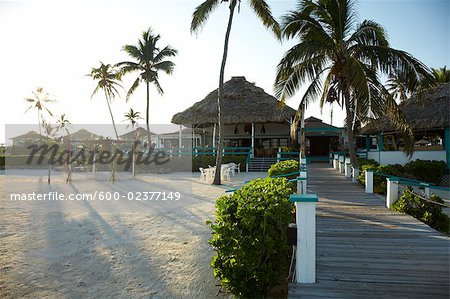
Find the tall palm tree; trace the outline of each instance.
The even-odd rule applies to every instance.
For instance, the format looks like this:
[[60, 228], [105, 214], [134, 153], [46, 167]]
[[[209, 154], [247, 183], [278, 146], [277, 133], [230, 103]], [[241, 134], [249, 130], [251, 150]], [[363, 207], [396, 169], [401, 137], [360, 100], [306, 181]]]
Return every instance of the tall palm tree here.
[[278, 66], [275, 82], [275, 93], [281, 102], [294, 95], [302, 84], [308, 82], [308, 87], [300, 102], [306, 104], [320, 98], [321, 106], [327, 101], [339, 103], [346, 110], [346, 126], [351, 162], [354, 167], [358, 167], [354, 145], [355, 119], [363, 123], [369, 121], [371, 117], [377, 117], [387, 114], [405, 136], [412, 138], [412, 131], [398, 107], [393, 96], [389, 93], [380, 80], [380, 75], [384, 73], [389, 76], [396, 72], [402, 72], [410, 76], [416, 76], [415, 81], [430, 77], [429, 69], [422, 63], [406, 52], [390, 48], [384, 28], [379, 24], [370, 20], [365, 20], [358, 24], [354, 0], [301, 0], [298, 9], [290, 12], [283, 16], [282, 35], [287, 39], [298, 38], [299, 42], [286, 52]]
[[176, 56], [177, 51], [168, 45], [161, 49], [157, 46], [160, 36], [153, 33], [151, 28], [143, 32], [141, 37], [138, 41], [138, 45], [124, 45], [123, 50], [136, 61], [126, 61], [115, 64], [121, 68], [121, 73], [124, 74], [138, 72], [138, 76], [127, 93], [126, 99], [128, 100], [143, 80], [146, 85], [146, 120], [148, 145], [150, 148], [151, 142], [149, 123], [149, 109], [150, 87], [150, 83], [154, 84], [158, 92], [162, 95], [164, 92], [159, 82], [159, 72], [162, 71], [169, 75], [173, 73], [175, 65], [173, 62], [165, 59]]
[[[128, 121], [132, 127], [132, 131], [134, 131], [136, 125], [138, 125], [138, 120], [143, 118], [140, 116], [140, 112], [136, 111], [134, 111], [131, 107], [128, 112], [124, 114], [125, 118], [125, 121]], [[133, 137], [132, 152], [132, 175], [133, 179], [136, 175], [135, 170], [135, 156], [136, 144], [137, 134]]]
[[117, 72], [111, 64], [105, 64], [101, 62], [99, 68], [91, 68], [91, 72], [87, 76], [98, 82], [91, 96], [91, 99], [99, 90], [103, 90], [107, 104], [108, 109], [110, 114], [117, 141], [119, 138], [110, 104], [115, 97], [119, 94], [117, 87], [124, 88], [120, 85], [121, 77], [120, 72]]
[[[216, 158], [216, 170], [213, 184], [217, 185], [221, 185], [221, 169], [222, 159], [223, 137], [223, 128], [221, 111], [221, 107], [224, 96], [224, 74], [228, 51], [228, 47], [233, 18], [236, 6], [240, 5], [240, 0], [207, 0], [195, 8], [193, 15], [191, 25], [191, 33], [198, 33], [201, 29], [213, 11], [223, 2], [229, 2], [229, 14], [227, 27], [225, 35], [224, 47], [219, 77], [218, 100], [218, 146]], [[270, 7], [264, 0], [248, 0], [251, 8], [260, 19], [265, 27], [271, 29], [279, 39], [280, 35], [279, 24], [272, 15]]]
[[62, 114], [57, 120], [58, 125], [60, 129], [65, 131], [66, 132], [67, 144], [67, 174], [66, 183], [70, 182], [72, 178], [71, 159], [71, 154], [72, 150], [71, 145], [71, 140], [70, 133], [68, 127], [70, 125], [70, 121], [66, 118], [65, 114]]
[[38, 126], [40, 138], [42, 144], [42, 135], [41, 124], [43, 120], [43, 116], [42, 113], [45, 112], [50, 116], [53, 116], [52, 112], [48, 109], [47, 104], [51, 103], [55, 103], [56, 101], [50, 98], [50, 96], [47, 92], [46, 93], [42, 87], [37, 87], [36, 91], [32, 91], [33, 96], [31, 97], [25, 98], [25, 100], [29, 105], [25, 112], [26, 112], [32, 109], [36, 109], [37, 112]]

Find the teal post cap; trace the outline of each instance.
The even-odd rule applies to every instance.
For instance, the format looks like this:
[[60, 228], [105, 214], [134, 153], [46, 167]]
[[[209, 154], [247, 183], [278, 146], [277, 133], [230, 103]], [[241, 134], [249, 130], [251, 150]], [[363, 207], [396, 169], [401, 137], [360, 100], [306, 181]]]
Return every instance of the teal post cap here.
[[291, 194], [290, 197], [290, 201], [293, 202], [318, 202], [318, 198], [316, 194]]

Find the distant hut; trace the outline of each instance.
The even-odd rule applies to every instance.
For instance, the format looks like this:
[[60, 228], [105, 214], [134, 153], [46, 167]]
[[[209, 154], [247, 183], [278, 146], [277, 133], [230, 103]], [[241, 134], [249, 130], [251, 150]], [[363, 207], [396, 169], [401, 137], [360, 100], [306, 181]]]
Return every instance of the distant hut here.
[[[245, 77], [233, 77], [224, 84], [224, 99], [222, 105], [222, 120], [224, 127], [224, 139], [226, 147], [251, 147], [256, 156], [274, 156], [278, 148], [289, 144], [290, 123], [296, 111], [288, 106], [280, 107], [276, 98], [268, 94], [261, 88], [250, 82], [246, 81]], [[218, 119], [217, 99], [218, 93], [217, 89], [208, 94], [205, 98], [184, 111], [173, 115], [172, 123], [193, 127], [201, 130], [200, 146], [216, 146], [218, 137], [216, 132]]]
[[[413, 159], [436, 160], [444, 160], [450, 165], [450, 83], [445, 83], [440, 85], [427, 94], [420, 98], [412, 98], [407, 100], [400, 104], [400, 108], [407, 120], [414, 130], [415, 143]], [[392, 153], [397, 151], [401, 152], [404, 148], [402, 139], [392, 122], [386, 117], [382, 117], [362, 128], [362, 133], [365, 134], [364, 142], [360, 142], [361, 148], [365, 146], [365, 150], [368, 151], [368, 157], [378, 160], [383, 164], [393, 164], [397, 163], [402, 164], [406, 163], [408, 159], [403, 155]], [[398, 158], [393, 158], [396, 154]]]
[[345, 131], [343, 127], [336, 127], [325, 123], [320, 119], [314, 117], [310, 117], [305, 120], [305, 130], [306, 148], [307, 160], [312, 162], [315, 161], [328, 161], [330, 152], [339, 150], [339, 145], [343, 143], [343, 135]]
[[27, 147], [30, 145], [35, 144], [39, 144], [41, 141], [44, 142], [51, 140], [51, 139], [38, 133], [34, 131], [30, 131], [25, 134], [10, 138], [13, 142], [13, 147]]

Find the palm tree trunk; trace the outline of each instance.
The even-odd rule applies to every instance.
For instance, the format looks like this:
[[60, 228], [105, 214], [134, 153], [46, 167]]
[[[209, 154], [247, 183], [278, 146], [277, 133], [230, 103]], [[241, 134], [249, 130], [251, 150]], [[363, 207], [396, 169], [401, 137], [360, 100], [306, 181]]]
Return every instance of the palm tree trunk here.
[[230, 11], [226, 34], [225, 36], [223, 56], [221, 65], [220, 74], [218, 94], [218, 136], [219, 138], [218, 143], [218, 147], [216, 155], [216, 167], [215, 176], [213, 182], [214, 185], [221, 185], [221, 171], [223, 144], [223, 126], [221, 116], [221, 105], [223, 101], [224, 95], [224, 74], [227, 57], [228, 52], [228, 48], [229, 38], [231, 30], [234, 12], [237, 3], [235, 2], [238, 0], [231, 0], [229, 7]]
[[109, 111], [111, 117], [114, 130], [116, 136], [116, 140], [120, 139], [119, 138], [116, 128], [116, 127], [112, 111], [110, 106], [108, 94], [106, 93], [106, 89], [105, 91], [105, 97]]
[[[150, 82], [146, 81], [146, 118], [147, 137], [148, 144], [147, 145], [149, 149], [151, 145], [151, 140], [149, 124], [149, 83]], [[158, 147], [158, 145], [155, 146]]]
[[[356, 169], [359, 168], [358, 162], [354, 146], [354, 132], [352, 128], [352, 119], [353, 117], [352, 112], [350, 109], [349, 96], [344, 94], [344, 98], [346, 110], [346, 126], [348, 141], [348, 145], [350, 158], [352, 166]], [[354, 110], [354, 113], [356, 113], [356, 110]]]

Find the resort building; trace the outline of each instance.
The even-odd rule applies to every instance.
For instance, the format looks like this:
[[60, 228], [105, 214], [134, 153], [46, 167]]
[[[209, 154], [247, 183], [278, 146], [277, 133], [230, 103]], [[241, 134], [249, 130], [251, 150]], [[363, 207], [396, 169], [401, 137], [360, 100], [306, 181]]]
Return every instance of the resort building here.
[[366, 153], [369, 159], [373, 159], [382, 164], [404, 164], [411, 160], [421, 159], [422, 160], [440, 160], [446, 162], [450, 166], [450, 83], [445, 83], [435, 88], [434, 90], [420, 98], [412, 98], [407, 100], [400, 104], [400, 108], [407, 120], [413, 128], [415, 137], [414, 152], [410, 159], [403, 151], [404, 147], [404, 143], [401, 136], [387, 117], [383, 117], [366, 126], [362, 130], [362, 136], [359, 141], [360, 152]]
[[[246, 81], [245, 77], [232, 77], [232, 78], [224, 84], [225, 95], [222, 105], [222, 120], [224, 128], [223, 133], [226, 148], [250, 148], [252, 158], [275, 158], [282, 147], [287, 147], [291, 146], [290, 129], [295, 110], [287, 105], [281, 107], [278, 100], [253, 83]], [[172, 123], [194, 128], [195, 136], [193, 144], [199, 147], [216, 147], [218, 139], [217, 132], [218, 128], [217, 89], [208, 94], [205, 98], [184, 111], [173, 115]], [[325, 157], [327, 161], [329, 150], [337, 150], [342, 139], [342, 129], [324, 123], [319, 119], [313, 117], [305, 120], [305, 127], [309, 156]]]
[[34, 131], [30, 131], [25, 134], [21, 135], [11, 138], [13, 142], [13, 147], [17, 147], [21, 148], [21, 147], [25, 148], [29, 146], [30, 145], [40, 143], [41, 141], [44, 142], [51, 140], [47, 137], [42, 135]]

